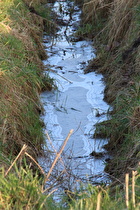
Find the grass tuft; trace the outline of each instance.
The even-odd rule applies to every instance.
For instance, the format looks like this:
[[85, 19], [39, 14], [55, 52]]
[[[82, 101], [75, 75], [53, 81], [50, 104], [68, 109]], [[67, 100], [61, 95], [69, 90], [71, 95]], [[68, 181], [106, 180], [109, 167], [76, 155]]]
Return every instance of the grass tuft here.
[[[93, 1], [85, 1], [83, 11], [88, 19], [86, 20], [86, 24], [92, 23], [93, 33], [91, 34], [96, 35], [94, 39], [97, 47], [97, 58], [91, 62], [89, 68], [87, 68], [85, 72], [94, 70], [104, 74], [106, 86], [104, 91], [105, 95], [104, 99], [109, 103], [113, 109], [111, 112], [111, 119], [107, 122], [97, 124], [97, 128], [95, 134], [96, 138], [100, 135], [105, 136], [109, 138], [109, 142], [106, 148], [114, 155], [114, 159], [109, 162], [106, 170], [115, 176], [119, 177], [127, 171], [128, 172], [130, 168], [137, 167], [139, 160], [138, 156], [140, 145], [140, 126], [140, 116], [139, 112], [140, 98], [140, 56], [140, 4], [138, 0], [133, 1], [131, 0], [119, 0], [103, 1], [95, 0]], [[103, 23], [102, 14], [105, 14], [105, 20]]]
[[43, 6], [39, 0], [29, 1], [15, 0], [0, 1], [0, 6], [2, 13], [1, 18], [0, 29], [1, 33], [0, 37], [1, 55], [0, 61], [1, 63], [0, 75], [1, 91], [0, 113], [1, 119], [1, 142], [3, 150], [7, 155], [11, 153], [16, 156], [25, 142], [30, 147], [30, 153], [34, 156], [40, 153], [44, 139], [42, 129], [42, 123], [39, 118], [39, 115], [42, 109], [39, 99], [39, 94], [42, 88], [51, 89], [54, 82], [48, 77], [43, 77], [43, 71], [44, 67], [41, 59], [46, 59], [46, 53], [42, 42], [43, 31], [48, 29], [48, 33], [49, 33], [51, 22], [49, 18], [49, 12], [47, 8], [43, 10], [43, 17], [41, 13]]

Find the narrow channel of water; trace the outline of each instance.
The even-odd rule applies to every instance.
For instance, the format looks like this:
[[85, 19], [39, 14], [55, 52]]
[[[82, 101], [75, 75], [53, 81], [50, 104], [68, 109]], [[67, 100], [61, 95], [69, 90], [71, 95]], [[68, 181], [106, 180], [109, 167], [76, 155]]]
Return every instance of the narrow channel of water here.
[[[46, 91], [41, 94], [41, 100], [44, 107], [45, 113], [42, 117], [46, 126], [45, 132], [47, 131], [54, 147], [58, 151], [67, 135], [71, 129], [74, 129], [74, 133], [70, 138], [63, 152], [63, 158], [65, 162], [75, 177], [80, 180], [90, 180], [92, 183], [107, 182], [107, 175], [104, 171], [105, 161], [108, 155], [102, 146], [107, 143], [107, 139], [94, 139], [93, 137], [95, 124], [107, 119], [106, 114], [109, 107], [103, 100], [103, 95], [104, 85], [102, 79], [102, 75], [92, 72], [88, 74], [83, 73], [89, 61], [95, 57], [95, 51], [93, 47], [93, 43], [90, 41], [74, 41], [73, 34], [77, 29], [79, 25], [81, 12], [78, 6], [74, 5], [73, 1], [57, 1], [54, 3], [50, 3], [50, 5], [58, 16], [59, 22], [63, 22], [63, 26], [61, 25], [55, 37], [44, 36], [44, 41], [46, 49], [46, 52], [49, 57], [44, 63], [49, 69], [54, 70], [49, 72], [49, 76], [55, 79], [57, 84], [58, 90], [50, 92]], [[48, 171], [47, 159], [42, 157], [39, 161], [44, 168], [44, 170]], [[91, 151], [100, 152], [104, 152], [103, 157], [99, 158], [90, 155]], [[98, 112], [101, 113], [99, 117], [96, 116]], [[46, 137], [47, 145], [49, 145], [48, 139]], [[50, 150], [54, 149], [50, 146], [48, 146]], [[60, 167], [60, 171], [62, 171], [62, 167]], [[73, 13], [70, 12], [73, 8]]]

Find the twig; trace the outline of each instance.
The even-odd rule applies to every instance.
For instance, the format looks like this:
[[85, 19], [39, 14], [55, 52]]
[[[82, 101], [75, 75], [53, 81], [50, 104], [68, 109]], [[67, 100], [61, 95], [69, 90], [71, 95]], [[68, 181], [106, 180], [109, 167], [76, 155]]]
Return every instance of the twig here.
[[[49, 135], [47, 131], [46, 134], [46, 135], [49, 141], [49, 142], [53, 149], [57, 156], [57, 151], [53, 145]], [[68, 173], [66, 169], [65, 165], [61, 157], [60, 156], [60, 160], [65, 169], [65, 171], [68, 175]]]
[[65, 80], [72, 84], [74, 83], [72, 82], [63, 76], [54, 71], [55, 70], [50, 69], [48, 70], [56, 74], [61, 77]]
[[97, 205], [96, 210], [100, 210], [101, 198], [101, 192], [99, 192], [97, 198]]
[[13, 166], [20, 157], [21, 155], [25, 154], [26, 150], [27, 150], [27, 146], [24, 144], [21, 150], [11, 165], [7, 171], [6, 170], [5, 177], [6, 177], [8, 173], [9, 173]]
[[48, 139], [50, 144], [57, 155], [57, 151], [53, 145], [49, 135], [47, 131], [46, 133], [47, 139]]
[[37, 163], [33, 157], [26, 152], [25, 151], [25, 155], [29, 157], [38, 167], [42, 173], [42, 174], [46, 175], [44, 171], [41, 166]]
[[54, 189], [46, 196], [48, 197], [53, 193], [59, 189]]
[[[53, 193], [59, 189], [55, 189], [51, 191], [46, 197], [47, 198]], [[41, 203], [40, 208], [41, 209], [43, 209], [44, 204], [46, 201], [46, 200], [45, 198], [44, 202]], [[38, 200], [39, 200], [39, 199], [38, 198]]]
[[81, 125], [81, 122], [80, 122], [77, 128], [73, 134], [78, 131]]
[[70, 137], [73, 132], [73, 130], [70, 130], [70, 131], [64, 142], [61, 147], [59, 152], [58, 152], [56, 157], [53, 162], [51, 167], [46, 177], [45, 178], [44, 182], [47, 182], [50, 175], [54, 167], [57, 162], [57, 161], [60, 156], [66, 145], [68, 140], [69, 140]]
[[136, 172], [134, 171], [132, 171], [132, 199], [133, 207], [135, 208], [136, 207], [135, 202], [135, 178]]
[[126, 202], [126, 206], [128, 209], [129, 203], [129, 176], [128, 172], [125, 176], [125, 191], [126, 195], [125, 193]]
[[60, 174], [61, 175], [57, 176], [57, 178], [55, 180], [48, 188], [44, 189], [44, 186], [42, 186], [42, 193], [46, 193], [44, 192], [48, 191], [54, 187], [55, 183], [57, 183], [57, 182], [60, 178], [63, 173], [64, 173], [64, 169]]

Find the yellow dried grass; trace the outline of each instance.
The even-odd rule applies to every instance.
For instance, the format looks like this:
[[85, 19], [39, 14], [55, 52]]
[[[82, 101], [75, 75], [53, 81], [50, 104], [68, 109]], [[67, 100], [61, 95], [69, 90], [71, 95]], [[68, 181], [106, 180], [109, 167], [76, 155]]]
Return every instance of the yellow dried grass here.
[[93, 0], [89, 1], [85, 1], [84, 5], [83, 6], [83, 11], [85, 15], [85, 19], [84, 22], [96, 22], [98, 19], [98, 14], [99, 14], [103, 17], [105, 17], [106, 16], [108, 12], [110, 7], [111, 7], [112, 1], [113, 0]]
[[[34, 119], [31, 119], [31, 117], [26, 116], [28, 112], [30, 112], [29, 104], [33, 103], [31, 108], [33, 112], [38, 112], [35, 110], [40, 109], [38, 101], [39, 101], [38, 95], [36, 94], [38, 90], [39, 84], [38, 80], [37, 82], [36, 80], [36, 91], [33, 87], [29, 80], [28, 75], [24, 74], [23, 76], [17, 77], [16, 75], [20, 74], [22, 72], [20, 68], [16, 67], [12, 69], [12, 72], [9, 72], [9, 70], [2, 72], [3, 73], [1, 77], [0, 76], [1, 90], [1, 98], [0, 105], [1, 109], [0, 114], [2, 118], [1, 137], [2, 142], [7, 145], [11, 144], [11, 148], [14, 144], [16, 147], [14, 153], [16, 154], [22, 146], [27, 140], [29, 144], [33, 146], [34, 145], [33, 141], [32, 143], [26, 138], [30, 139], [30, 135], [28, 131], [27, 125], [29, 125], [33, 123]], [[30, 154], [34, 155], [35, 157], [35, 150], [32, 150], [29, 146], [30, 150]], [[33, 137], [36, 142], [36, 139], [41, 137], [35, 136], [34, 137]], [[10, 148], [7, 148], [7, 152], [8, 152]]]
[[[46, 56], [45, 50], [42, 43], [42, 39], [44, 19], [38, 15], [30, 12], [22, 1], [16, 5], [16, 1], [12, 0], [14, 1], [2, 3], [3, 14], [2, 19], [0, 26], [1, 36], [1, 50], [2, 64], [2, 68], [0, 72], [1, 94], [1, 98], [0, 105], [1, 107], [0, 114], [2, 118], [1, 121], [1, 139], [4, 144], [13, 146], [15, 150], [13, 153], [16, 154], [22, 146], [24, 142], [28, 144], [32, 155], [35, 156], [36, 151], [32, 149], [36, 143], [38, 150], [42, 147], [38, 145], [42, 142], [42, 137], [41, 130], [36, 132], [34, 128], [33, 128], [35, 120], [38, 124], [37, 116], [40, 114], [36, 111], [41, 109], [39, 101], [38, 92], [41, 88], [40, 87], [40, 82], [41, 80], [37, 74], [40, 75], [40, 73], [43, 69], [43, 65], [40, 58], [45, 58]], [[35, 4], [40, 4], [39, 0], [35, 1], [27, 1], [33, 6]], [[15, 48], [16, 44], [16, 40], [22, 46]], [[7, 147], [6, 152], [8, 153], [10, 148]], [[19, 17], [16, 20], [15, 17]], [[35, 117], [37, 119], [32, 119]], [[29, 129], [30, 125], [32, 127]]]
[[131, 27], [132, 15], [133, 11], [132, 8], [136, 5], [136, 1], [130, 0], [114, 0], [112, 4], [112, 9], [111, 7], [110, 12], [108, 24], [108, 38], [109, 40], [108, 45], [112, 46], [113, 42], [121, 42], [121, 41], [124, 37], [129, 29], [130, 25]]
[[11, 32], [11, 27], [8, 25], [4, 23], [4, 21], [0, 23], [0, 32], [6, 33], [9, 32], [7, 33]]
[[140, 129], [140, 106], [137, 106], [133, 108], [133, 114], [132, 112], [133, 115], [129, 117], [130, 121], [130, 126], [134, 129]]
[[[135, 12], [134, 8], [136, 8], [139, 4], [139, 0], [134, 0], [136, 1], [130, 0], [104, 0], [106, 1], [100, 0], [86, 0], [83, 7], [83, 11], [85, 15], [84, 18], [84, 23], [89, 23], [93, 24], [93, 26], [97, 27], [98, 33], [98, 35], [103, 34], [104, 39], [108, 40], [108, 49], [115, 48], [119, 46], [119, 45], [122, 41], [126, 41], [132, 32], [132, 28], [135, 28], [134, 21]], [[105, 26], [105, 22], [107, 23]], [[103, 24], [103, 26], [99, 26]], [[140, 36], [139, 32], [136, 34], [139, 34]]]
[[36, 41], [37, 45], [35, 48], [35, 46], [31, 39], [31, 36], [25, 28], [23, 32], [19, 32], [19, 31], [15, 29], [14, 28], [11, 32], [12, 35], [18, 39], [21, 40], [24, 45], [26, 52], [27, 55], [26, 56], [27, 62], [31, 63], [35, 63], [39, 68], [40, 70], [43, 69], [43, 65], [41, 60], [40, 59], [38, 54], [44, 58], [46, 57], [46, 54], [43, 46], [39, 37], [35, 35], [35, 31], [34, 34], [32, 31], [32, 36], [37, 37], [33, 39], [37, 40]]

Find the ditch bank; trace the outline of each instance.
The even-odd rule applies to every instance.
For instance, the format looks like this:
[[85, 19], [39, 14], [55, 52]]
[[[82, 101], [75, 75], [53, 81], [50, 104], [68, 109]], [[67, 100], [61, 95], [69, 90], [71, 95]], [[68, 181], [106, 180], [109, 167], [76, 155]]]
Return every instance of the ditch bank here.
[[[42, 123], [39, 116], [42, 109], [39, 97], [39, 94], [42, 88], [51, 89], [51, 80], [43, 75], [44, 66], [41, 60], [47, 58], [42, 42], [43, 30], [49, 31], [51, 27], [52, 23], [49, 19], [49, 11], [42, 6], [40, 2], [33, 1], [18, 1], [14, 0], [7, 2], [3, 1], [0, 3], [2, 11], [1, 23], [0, 27], [1, 31], [1, 35], [0, 39], [1, 43], [1, 71], [0, 75], [1, 85], [1, 107], [0, 111], [1, 119], [1, 153], [5, 154], [11, 158], [18, 154], [24, 144], [28, 145], [28, 151], [34, 158], [41, 152], [42, 144], [44, 140], [42, 130]], [[45, 10], [45, 16], [43, 13]]]
[[44, 8], [42, 4], [43, 1], [11, 0], [7, 0], [5, 1], [0, 1], [1, 18], [0, 27], [0, 58], [1, 65], [0, 68], [0, 136], [0, 209], [47, 209], [49, 205], [45, 195], [42, 192], [43, 184], [38, 167], [35, 161], [38, 155], [43, 153], [42, 146], [44, 143], [44, 139], [42, 129], [42, 123], [40, 119], [40, 113], [42, 110], [39, 95], [42, 89], [46, 88], [51, 89], [52, 81], [43, 75], [44, 65], [43, 67], [42, 59], [46, 58], [46, 53], [42, 41], [43, 30], [48, 31], [53, 24], [50, 20], [48, 8]]
[[[5, 166], [5, 170], [1, 169], [0, 178], [1, 202], [0, 204], [2, 209], [25, 208], [49, 208], [47, 209], [57, 208], [54, 203], [51, 204], [48, 197], [42, 193], [43, 185], [36, 175], [32, 173], [31, 167], [32, 163], [31, 162], [29, 170], [25, 167], [13, 168], [6, 176], [5, 171], [10, 165], [12, 161], [25, 143], [30, 146], [29, 147], [28, 153], [36, 157], [43, 144], [42, 128], [42, 124], [39, 119], [39, 115], [41, 108], [39, 101], [38, 93], [40, 93], [42, 86], [42, 76], [40, 81], [40, 74], [43, 71], [41, 59], [46, 55], [43, 48], [38, 35], [42, 34], [44, 27], [39, 23], [43, 21], [36, 13], [40, 7], [38, 1], [20, 1], [14, 0], [12, 1], [0, 2], [0, 6], [3, 10], [2, 22], [1, 26], [2, 34], [1, 40], [2, 46], [1, 50], [2, 54], [2, 69], [0, 76], [2, 88], [1, 97], [1, 113], [2, 118], [1, 122], [2, 126], [2, 134], [0, 163]], [[131, 103], [138, 106], [131, 106], [130, 112], [127, 112], [131, 118], [127, 117], [121, 119], [128, 119], [134, 125], [133, 130], [134, 136], [133, 146], [131, 143], [132, 138], [129, 136], [130, 143], [133, 147], [129, 146], [128, 141], [125, 142], [129, 147], [125, 149], [124, 157], [129, 150], [131, 154], [131, 161], [134, 157], [137, 163], [132, 165], [133, 166], [137, 165], [138, 155], [139, 135], [138, 131], [139, 121], [139, 104], [137, 99], [139, 99], [139, 72], [139, 47], [133, 49], [132, 51], [134, 41], [138, 39], [135, 38], [130, 45], [132, 47], [124, 47], [128, 50], [126, 54], [130, 56], [135, 64], [135, 74], [138, 79], [137, 84], [135, 79], [130, 82], [131, 86], [131, 90], [130, 94], [123, 94], [129, 96], [122, 105], [122, 106], [126, 112], [126, 102], [130, 105]], [[111, 204], [112, 195], [110, 200], [108, 194], [103, 189], [102, 200], [102, 205], [104, 209], [103, 199], [107, 196], [107, 207], [113, 208]], [[114, 127], [120, 125], [120, 122], [116, 123], [107, 129], [113, 131]], [[35, 11], [31, 6], [30, 10], [24, 3], [30, 3], [30, 6], [35, 3]], [[43, 77], [47, 83], [46, 83], [50, 90], [50, 80]], [[89, 204], [93, 203], [94, 207], [96, 206], [96, 201], [89, 199]], [[95, 196], [95, 190], [90, 189], [89, 198], [92, 192]], [[104, 136], [111, 136], [106, 131], [104, 128]], [[122, 193], [121, 196], [117, 201], [120, 210], [120, 200], [122, 197]], [[37, 23], [38, 27], [34, 27], [34, 21]], [[114, 115], [114, 119], [118, 119], [118, 115]], [[104, 70], [100, 68], [99, 72], [104, 72]], [[103, 59], [100, 59], [100, 63], [102, 64]], [[85, 196], [87, 199], [87, 192], [85, 192]], [[21, 166], [21, 159], [18, 166]], [[99, 196], [102, 189], [99, 189]], [[137, 56], [135, 58], [135, 52], [137, 52]], [[132, 126], [128, 130], [132, 131]], [[23, 153], [20, 157], [24, 157], [24, 153]], [[116, 199], [118, 196], [118, 192], [115, 197]], [[83, 204], [85, 204], [85, 199], [84, 197]], [[116, 161], [115, 168], [117, 165], [117, 159]], [[138, 7], [135, 11], [139, 11]], [[30, 35], [26, 33], [30, 31]], [[20, 63], [16, 63], [19, 59]], [[75, 203], [78, 203], [77, 198]], [[43, 88], [47, 88], [44, 85]], [[116, 110], [122, 110], [121, 108]], [[124, 159], [122, 163], [125, 163]], [[77, 209], [81, 209], [78, 206]]]
[[[118, 178], [123, 177], [126, 172], [131, 173], [132, 170], [136, 170], [139, 166], [140, 156], [139, 152], [140, 148], [140, 26], [140, 6], [139, 1], [120, 1], [109, 1], [102, 2], [98, 1], [85, 1], [83, 8], [83, 25], [78, 35], [92, 37], [95, 42], [95, 46], [97, 47], [97, 57], [90, 64], [86, 70], [85, 73], [96, 71], [103, 74], [106, 85], [104, 93], [105, 95], [104, 99], [110, 104], [113, 109], [111, 113], [111, 120], [103, 122], [97, 125], [96, 131], [97, 135], [107, 137], [110, 139], [105, 148], [113, 155], [113, 159], [109, 161], [105, 169], [108, 172], [113, 176]], [[85, 29], [88, 25], [89, 31], [85, 33]]]

